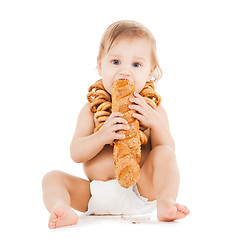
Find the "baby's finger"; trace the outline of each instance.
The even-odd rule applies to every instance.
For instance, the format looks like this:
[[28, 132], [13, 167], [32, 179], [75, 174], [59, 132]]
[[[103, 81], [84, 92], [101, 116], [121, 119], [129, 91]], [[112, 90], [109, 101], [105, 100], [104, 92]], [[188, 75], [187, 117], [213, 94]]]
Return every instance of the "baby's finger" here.
[[113, 131], [124, 130], [129, 130], [130, 127], [124, 124], [117, 124], [113, 126]]
[[114, 117], [113, 124], [119, 123], [128, 124], [128, 121], [123, 118], [119, 117], [116, 117], [115, 119]]
[[113, 112], [112, 115], [114, 117], [120, 117], [124, 116], [124, 114], [120, 112]]
[[125, 135], [123, 134], [116, 134], [115, 137], [116, 135], [115, 139], [124, 139], [125, 137]]
[[129, 98], [129, 100], [130, 102], [135, 103], [141, 106], [142, 104], [142, 103], [141, 99], [137, 98], [134, 98], [133, 97]]

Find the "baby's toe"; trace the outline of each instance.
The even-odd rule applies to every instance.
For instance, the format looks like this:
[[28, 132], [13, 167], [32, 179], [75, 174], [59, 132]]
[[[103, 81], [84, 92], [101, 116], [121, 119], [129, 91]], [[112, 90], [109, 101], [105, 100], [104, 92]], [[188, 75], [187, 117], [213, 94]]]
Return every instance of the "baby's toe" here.
[[187, 215], [189, 214], [189, 209], [188, 208], [184, 206], [184, 210], [181, 212]]
[[50, 215], [49, 224], [48, 222], [48, 227], [51, 229], [56, 228], [56, 224], [58, 219], [56, 215], [53, 213]]
[[57, 217], [55, 213], [53, 213], [55, 212], [51, 213], [50, 218], [50, 220], [55, 219], [57, 219]]
[[184, 208], [183, 212], [184, 214], [188, 214], [189, 210], [185, 205]]
[[56, 222], [49, 221], [48, 227], [51, 229], [56, 228]]
[[56, 218], [52, 218], [51, 221], [53, 223], [55, 223], [59, 220]]
[[180, 212], [186, 215], [189, 215], [190, 213], [189, 209], [185, 206], [177, 203], [176, 206], [179, 212]]
[[190, 213], [190, 211], [187, 207], [186, 212], [186, 214], [189, 215]]
[[177, 203], [174, 205], [176, 206], [178, 211], [183, 212], [185, 209], [186, 208], [182, 205]]

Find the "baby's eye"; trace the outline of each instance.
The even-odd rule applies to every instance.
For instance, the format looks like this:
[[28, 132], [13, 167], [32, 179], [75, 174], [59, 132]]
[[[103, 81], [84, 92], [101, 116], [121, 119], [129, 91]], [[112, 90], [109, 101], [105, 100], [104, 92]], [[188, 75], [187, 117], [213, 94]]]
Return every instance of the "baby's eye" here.
[[133, 62], [133, 67], [137, 67], [137, 68], [141, 66], [141, 64], [136, 62], [134, 64]]
[[111, 62], [115, 65], [119, 65], [120, 63], [120, 61], [118, 60], [114, 60]]

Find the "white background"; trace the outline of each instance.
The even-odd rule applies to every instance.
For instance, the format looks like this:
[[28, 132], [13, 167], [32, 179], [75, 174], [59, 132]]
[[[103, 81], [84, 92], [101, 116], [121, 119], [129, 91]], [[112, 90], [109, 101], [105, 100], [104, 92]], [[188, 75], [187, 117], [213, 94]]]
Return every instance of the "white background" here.
[[[9, 1], [0, 2], [0, 104], [1, 108], [0, 127], [0, 170], [1, 198], [0, 233], [6, 239], [10, 239], [12, 234], [25, 237], [29, 235], [36, 239], [65, 238], [79, 239], [83, 237], [114, 238], [122, 237], [147, 238], [154, 232], [155, 238], [176, 239], [174, 238], [200, 239], [220, 236], [235, 239], [240, 238], [236, 228], [239, 224], [239, 151], [240, 119], [239, 108], [240, 98], [239, 94], [240, 66], [239, 7], [236, 1], [231, 0], [225, 1], [186, 1], [152, 1], [102, 1]], [[103, 33], [110, 24], [120, 19], [129, 19], [139, 21], [151, 30], [156, 38], [159, 62], [163, 72], [163, 77], [158, 84], [157, 91], [162, 97], [162, 103], [168, 114], [172, 134], [176, 143], [176, 152], [181, 174], [181, 183], [178, 201], [188, 206], [192, 212], [187, 218], [174, 223], [167, 224], [154, 222], [147, 224], [134, 224], [115, 221], [97, 221], [87, 224], [83, 221], [75, 227], [69, 227], [57, 230], [48, 230], [47, 225], [49, 214], [45, 208], [42, 199], [41, 180], [48, 171], [58, 169], [86, 179], [81, 164], [74, 163], [70, 157], [69, 148], [79, 111], [85, 102], [88, 87], [99, 78], [95, 69], [99, 43]]]

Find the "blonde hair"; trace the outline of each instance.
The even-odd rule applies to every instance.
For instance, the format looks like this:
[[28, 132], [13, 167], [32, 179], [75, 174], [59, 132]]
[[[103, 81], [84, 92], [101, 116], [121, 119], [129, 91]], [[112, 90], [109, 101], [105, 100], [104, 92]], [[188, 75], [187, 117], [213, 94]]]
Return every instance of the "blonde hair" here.
[[155, 67], [153, 75], [153, 79], [154, 83], [157, 83], [162, 76], [162, 71], [159, 65], [156, 52], [156, 41], [152, 33], [145, 26], [138, 22], [129, 20], [122, 20], [114, 23], [109, 26], [104, 33], [101, 40], [99, 48], [98, 59], [102, 59], [105, 53], [108, 53], [113, 44], [115, 40], [121, 38], [119, 37], [138, 38], [145, 38], [149, 40], [151, 44], [152, 51], [151, 52], [152, 59], [152, 63]]

